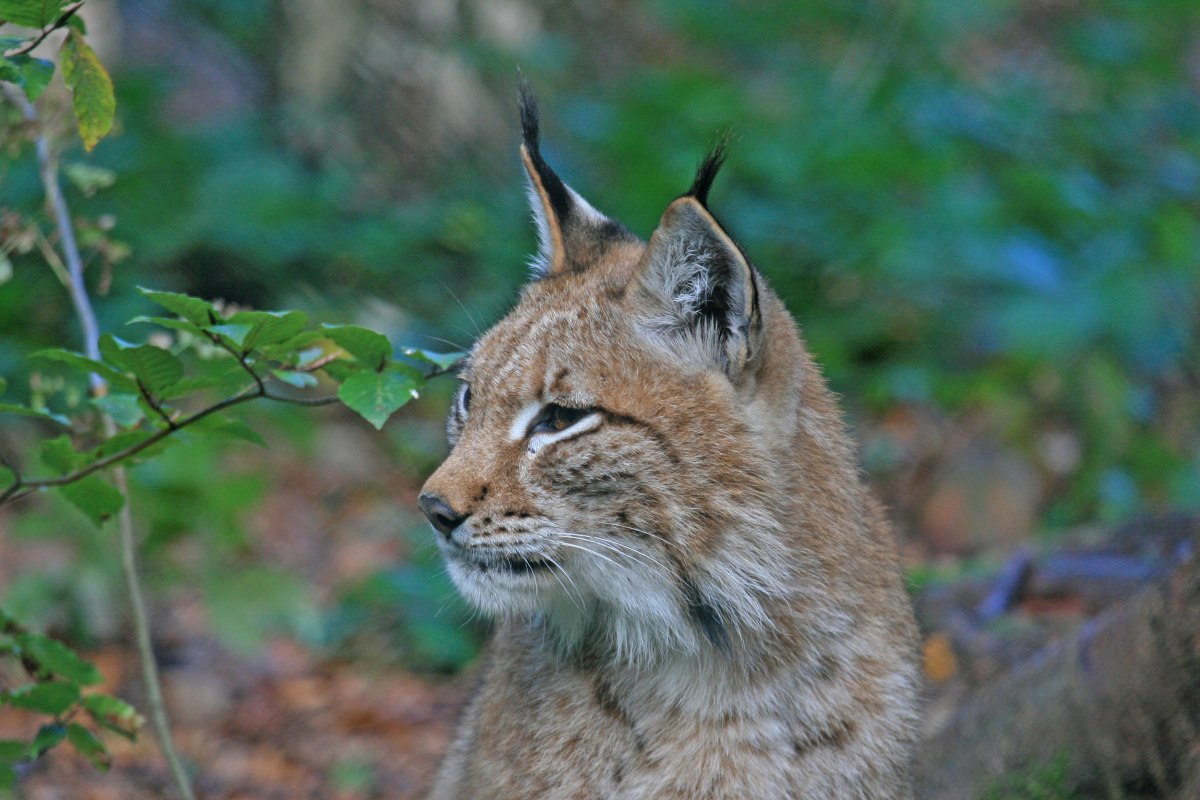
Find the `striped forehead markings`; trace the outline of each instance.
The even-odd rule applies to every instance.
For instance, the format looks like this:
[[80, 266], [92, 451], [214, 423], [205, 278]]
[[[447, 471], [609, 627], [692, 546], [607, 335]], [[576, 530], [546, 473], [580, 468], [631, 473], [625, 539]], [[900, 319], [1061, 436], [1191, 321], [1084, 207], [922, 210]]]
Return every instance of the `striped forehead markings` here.
[[[523, 330], [497, 343], [508, 348], [508, 358], [500, 367], [493, 372], [496, 382], [503, 384], [512, 383], [520, 374], [528, 372], [532, 366], [540, 373], [544, 370], [544, 361], [538, 358], [546, 353], [538, 345], [547, 338], [561, 339], [561, 335], [548, 337], [544, 334], [555, 329], [561, 329], [571, 324], [572, 316], [564, 311], [550, 311], [529, 321]], [[540, 394], [544, 387], [536, 386], [532, 387]], [[538, 374], [538, 380], [543, 379], [544, 375]]]

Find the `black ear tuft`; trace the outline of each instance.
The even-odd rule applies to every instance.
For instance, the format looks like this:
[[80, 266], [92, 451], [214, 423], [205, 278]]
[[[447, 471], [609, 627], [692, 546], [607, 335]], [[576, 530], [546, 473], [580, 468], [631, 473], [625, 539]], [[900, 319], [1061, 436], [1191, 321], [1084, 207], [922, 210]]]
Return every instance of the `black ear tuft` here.
[[519, 81], [519, 97], [520, 117], [524, 144], [532, 157], [539, 158], [540, 152], [539, 112], [536, 96], [528, 82], [522, 74]]
[[558, 218], [559, 226], [566, 225], [572, 213], [574, 204], [566, 186], [554, 171], [544, 160], [540, 152], [540, 133], [538, 103], [535, 94], [522, 75], [519, 86], [519, 103], [524, 147], [529, 159], [530, 164], [553, 212]]
[[692, 186], [688, 191], [686, 195], [696, 198], [703, 206], [707, 207], [707, 198], [712, 184], [718, 172], [725, 160], [731, 137], [727, 134], [717, 141], [698, 166]]

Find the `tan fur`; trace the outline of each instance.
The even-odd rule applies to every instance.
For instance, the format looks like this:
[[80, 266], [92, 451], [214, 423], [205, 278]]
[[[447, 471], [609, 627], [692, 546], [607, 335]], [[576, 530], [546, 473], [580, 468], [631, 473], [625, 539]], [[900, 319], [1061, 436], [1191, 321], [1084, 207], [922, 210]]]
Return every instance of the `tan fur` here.
[[[469, 407], [452, 413], [453, 451], [423, 488], [467, 520], [439, 539], [453, 577], [467, 599], [498, 620], [476, 693], [430, 797], [434, 800], [753, 798], [906, 798], [914, 724], [913, 622], [888, 523], [862, 484], [840, 413], [784, 307], [700, 202], [687, 196], [671, 205], [651, 242], [558, 224], [527, 154], [524, 158], [551, 237], [541, 253], [550, 275], [527, 286], [516, 308], [477, 342], [461, 375], [470, 388]], [[698, 322], [694, 295], [710, 291], [696, 267], [715, 257], [731, 267], [730, 327]], [[547, 402], [592, 412], [559, 439], [522, 428]], [[545, 565], [529, 571], [505, 568], [506, 558]]]

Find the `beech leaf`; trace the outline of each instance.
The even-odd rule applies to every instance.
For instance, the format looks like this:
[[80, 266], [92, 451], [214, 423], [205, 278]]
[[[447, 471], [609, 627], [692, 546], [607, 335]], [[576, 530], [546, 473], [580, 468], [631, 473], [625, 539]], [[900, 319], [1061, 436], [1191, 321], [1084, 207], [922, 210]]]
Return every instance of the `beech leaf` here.
[[89, 151], [111, 130], [116, 106], [111, 78], [92, 50], [78, 30], [72, 28], [62, 45], [61, 56], [65, 84], [72, 90], [74, 110], [85, 149]]

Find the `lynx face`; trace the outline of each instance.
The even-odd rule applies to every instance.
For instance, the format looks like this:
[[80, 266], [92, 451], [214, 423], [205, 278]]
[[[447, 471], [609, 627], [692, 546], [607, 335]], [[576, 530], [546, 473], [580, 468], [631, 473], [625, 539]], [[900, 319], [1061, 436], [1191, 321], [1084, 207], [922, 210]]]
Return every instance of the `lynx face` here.
[[704, 199], [724, 155], [720, 147], [703, 161], [691, 191], [671, 204], [648, 244], [588, 205], [553, 173], [539, 155], [535, 111], [526, 103], [523, 156], [541, 242], [533, 280], [512, 312], [480, 339], [466, 362], [448, 426], [453, 451], [424, 487], [419, 504], [440, 534], [438, 543], [457, 587], [469, 601], [493, 616], [525, 615], [543, 621], [561, 644], [572, 647], [587, 639], [625, 660], [647, 659], [666, 651], [694, 651], [705, 642], [725, 648], [732, 637], [769, 625], [765, 603], [786, 584], [787, 551], [780, 540], [771, 503], [774, 463], [770, 445], [777, 412], [793, 418], [791, 397], [775, 398], [761, 385], [764, 327], [759, 305], [762, 280], [708, 211]]

